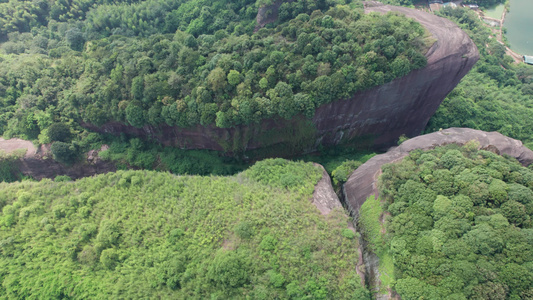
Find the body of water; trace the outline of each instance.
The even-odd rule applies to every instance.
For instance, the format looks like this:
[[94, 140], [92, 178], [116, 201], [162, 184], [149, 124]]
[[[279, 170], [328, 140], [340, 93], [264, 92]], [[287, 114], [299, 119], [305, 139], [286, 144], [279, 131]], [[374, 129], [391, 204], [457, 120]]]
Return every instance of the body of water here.
[[506, 36], [511, 46], [511, 49], [516, 52], [523, 55], [533, 55], [533, 0], [510, 0], [510, 12], [507, 13], [504, 26], [507, 30]]

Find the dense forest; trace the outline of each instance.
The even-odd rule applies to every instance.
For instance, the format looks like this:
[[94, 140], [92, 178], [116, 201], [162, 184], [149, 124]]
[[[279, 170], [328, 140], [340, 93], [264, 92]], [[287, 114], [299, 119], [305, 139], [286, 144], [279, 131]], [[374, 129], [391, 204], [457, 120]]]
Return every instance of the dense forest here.
[[322, 176], [322, 170], [309, 163], [299, 163], [273, 158], [259, 163], [235, 177], [208, 177], [176, 176], [168, 173], [148, 171], [121, 171], [71, 182], [61, 178], [36, 182], [0, 183], [0, 298], [18, 299], [27, 298], [58, 299], [132, 298], [201, 299], [368, 299], [369, 295], [355, 269], [358, 259], [356, 234], [347, 227], [348, 217], [341, 208], [324, 217], [309, 200], [316, 183]]
[[380, 180], [380, 199], [371, 198], [363, 204], [359, 223], [371, 250], [379, 255], [383, 283], [393, 287], [403, 299], [531, 299], [533, 295], [533, 170], [522, 166], [513, 158], [503, 157], [489, 151], [477, 150], [480, 144], [471, 142], [463, 147], [452, 145], [425, 152], [417, 149], [399, 163], [385, 165]]
[[[316, 106], [347, 97], [355, 92], [388, 82], [426, 64], [423, 53], [429, 41], [422, 25], [399, 15], [363, 15], [359, 4], [339, 5], [333, 1], [298, 1], [280, 6], [280, 21], [254, 32], [257, 5], [249, 1], [232, 2], [220, 1], [156, 1], [133, 3], [93, 4], [85, 13], [67, 12], [58, 16], [56, 6], [29, 15], [42, 16], [12, 21], [20, 25], [7, 32], [0, 61], [0, 133], [7, 137], [16, 136], [41, 142], [71, 142], [54, 139], [54, 123], [63, 123], [71, 127], [74, 140], [85, 138], [80, 122], [98, 125], [111, 121], [116, 121], [137, 126], [165, 124], [185, 128], [198, 124], [225, 127], [256, 122], [266, 118], [291, 118], [298, 114], [312, 117]], [[11, 2], [0, 5], [15, 5]]]

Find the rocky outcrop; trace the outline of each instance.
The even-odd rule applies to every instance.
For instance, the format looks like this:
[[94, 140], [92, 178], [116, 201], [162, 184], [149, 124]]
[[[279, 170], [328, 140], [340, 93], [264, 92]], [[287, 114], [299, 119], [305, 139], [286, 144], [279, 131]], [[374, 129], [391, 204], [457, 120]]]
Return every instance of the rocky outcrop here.
[[[86, 124], [82, 125], [95, 131], [118, 135], [124, 133], [156, 140], [166, 145], [192, 149], [206, 149], [230, 152], [241, 152], [267, 148], [275, 148], [279, 150], [275, 155], [290, 155], [315, 150], [320, 144], [330, 146], [349, 141], [365, 140], [371, 145], [378, 148], [386, 148], [394, 144], [402, 134], [412, 137], [420, 133], [445, 97], [471, 68], [479, 58], [476, 46], [466, 34], [451, 21], [428, 13], [407, 8], [384, 5], [378, 2], [365, 2], [365, 13], [374, 12], [378, 13], [397, 12], [417, 21], [426, 27], [436, 40], [426, 54], [428, 63], [426, 67], [411, 72], [407, 75], [380, 86], [357, 93], [350, 98], [337, 101], [320, 106], [311, 120], [306, 120], [302, 115], [291, 120], [277, 119], [264, 120], [259, 124], [222, 129], [211, 126], [200, 126], [184, 129], [163, 125], [138, 128], [118, 123], [109, 123], [99, 127]], [[294, 144], [295, 136], [302, 140]], [[281, 1], [277, 1], [272, 5], [280, 5]]]
[[451, 128], [437, 132], [420, 136], [406, 141], [399, 146], [383, 154], [375, 156], [359, 167], [349, 178], [343, 187], [344, 198], [347, 206], [353, 216], [356, 217], [360, 208], [367, 198], [372, 195], [379, 198], [379, 192], [377, 188], [378, 177], [381, 173], [381, 168], [384, 164], [396, 162], [402, 159], [412, 151], [416, 149], [428, 150], [436, 147], [454, 143], [456, 144], [463, 145], [472, 140], [479, 142], [481, 149], [486, 149], [494, 152], [498, 154], [506, 154], [516, 158], [519, 162], [525, 166], [533, 163], [533, 151], [523, 146], [522, 142], [505, 136], [497, 132], [487, 132], [465, 128]]
[[312, 202], [317, 208], [321, 213], [322, 215], [326, 215], [330, 213], [333, 209], [338, 208], [342, 208], [342, 205], [338, 197], [333, 188], [330, 177], [324, 167], [320, 165], [315, 163], [314, 165], [320, 167], [322, 170], [322, 177], [320, 181], [316, 185], [313, 193]]
[[[526, 166], [533, 163], [533, 151], [523, 146], [522, 142], [507, 137], [497, 132], [487, 132], [465, 128], [452, 128], [416, 137], [407, 141], [383, 154], [375, 156], [359, 167], [349, 178], [343, 186], [343, 196], [347, 207], [352, 217], [357, 218], [359, 210], [368, 197], [372, 195], [379, 198], [378, 179], [381, 174], [381, 167], [386, 164], [400, 161], [412, 151], [417, 149], [426, 150], [453, 143], [463, 145], [473, 140], [479, 142], [479, 148], [489, 150], [499, 154], [506, 154], [516, 158], [521, 163]], [[367, 284], [377, 290], [381, 285], [379, 271], [379, 259], [377, 255], [365, 247], [365, 241], [361, 239], [363, 259], [366, 270], [366, 276]], [[376, 299], [399, 299], [399, 296], [389, 287], [385, 288], [390, 292], [383, 294], [375, 293]]]
[[46, 159], [30, 158], [20, 159], [20, 172], [26, 176], [29, 176], [37, 180], [40, 180], [44, 178], [50, 178], [52, 179], [59, 175], [66, 175], [73, 179], [73, 180], [85, 177], [117, 171], [116, 166], [110, 162], [99, 160], [91, 162], [78, 163], [73, 165], [67, 166], [60, 163], [50, 158]]
[[[315, 186], [312, 199], [313, 205], [319, 210], [322, 215], [328, 215], [333, 209], [343, 209], [342, 204], [339, 198], [333, 188], [330, 176], [322, 165], [314, 163], [314, 165], [322, 169], [322, 178]], [[366, 274], [363, 254], [362, 239], [360, 239], [358, 250], [358, 261], [355, 267], [357, 273], [361, 279], [361, 284], [365, 286], [365, 278]], [[349, 220], [347, 227], [354, 232], [356, 232], [354, 224]]]
[[59, 175], [66, 175], [73, 179], [77, 179], [90, 176], [116, 171], [116, 167], [114, 163], [101, 160], [98, 156], [98, 152], [107, 149], [105, 145], [99, 150], [92, 150], [85, 154], [85, 161], [70, 165], [64, 165], [54, 160], [50, 151], [50, 145], [43, 145], [36, 147], [29, 141], [17, 139], [4, 140], [0, 137], [0, 150], [8, 154], [17, 151], [25, 151], [25, 155], [19, 157], [17, 164], [19, 171], [25, 176], [29, 176], [37, 180], [45, 178], [54, 178]]
[[254, 31], [257, 31], [262, 28], [266, 25], [274, 22], [278, 20], [279, 10], [280, 6], [285, 2], [292, 2], [295, 0], [276, 0], [272, 5], [263, 6], [258, 8], [258, 12], [256, 18], [256, 26]]

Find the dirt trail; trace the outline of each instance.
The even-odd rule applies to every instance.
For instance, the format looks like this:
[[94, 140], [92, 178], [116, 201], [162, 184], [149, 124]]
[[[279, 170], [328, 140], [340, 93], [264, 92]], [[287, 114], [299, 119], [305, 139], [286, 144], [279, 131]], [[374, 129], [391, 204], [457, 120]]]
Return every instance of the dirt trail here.
[[484, 13], [480, 11], [476, 11], [477, 15], [483, 22], [484, 18], [486, 20], [497, 22], [499, 24], [497, 28], [495, 28], [491, 27], [491, 29], [496, 38], [496, 39], [500, 44], [504, 46], [506, 50], [506, 54], [510, 56], [514, 59], [515, 63], [522, 63], [523, 61], [523, 56], [515, 52], [508, 47], [507, 46], [503, 41], [503, 24], [504, 24], [507, 12], [507, 8], [504, 8], [500, 19], [498, 19], [482, 15]]
[[4, 152], [8, 154], [20, 149], [26, 150], [25, 158], [31, 158], [36, 156], [37, 152], [38, 149], [34, 146], [32, 142], [20, 139], [15, 138], [13, 139], [6, 140], [0, 137], [0, 152], [4, 151]]

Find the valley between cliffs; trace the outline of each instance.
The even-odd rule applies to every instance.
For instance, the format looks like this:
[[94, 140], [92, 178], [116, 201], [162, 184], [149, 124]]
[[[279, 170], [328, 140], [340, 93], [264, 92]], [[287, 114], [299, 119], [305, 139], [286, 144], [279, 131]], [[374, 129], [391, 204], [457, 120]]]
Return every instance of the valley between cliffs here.
[[347, 99], [343, 99], [318, 107], [313, 118], [308, 119], [300, 115], [290, 120], [281, 119], [267, 119], [257, 124], [236, 126], [231, 128], [219, 128], [212, 125], [187, 128], [174, 127], [163, 124], [156, 126], [149, 125], [139, 128], [116, 122], [107, 123], [101, 126], [85, 123], [81, 123], [84, 127], [97, 132], [118, 135], [122, 133], [133, 136], [154, 140], [164, 145], [190, 149], [206, 149], [222, 151], [230, 154], [248, 152], [255, 152], [254, 156], [258, 158], [268, 156], [287, 156], [315, 150], [319, 145], [331, 146], [347, 142], [359, 143], [365, 140], [365, 146], [384, 149], [394, 144], [400, 135], [415, 136], [420, 133], [448, 93], [454, 88], [479, 59], [479, 54], [475, 45], [465, 32], [451, 21], [428, 13], [407, 8], [385, 5], [378, 2], [365, 2], [365, 13], [399, 13], [420, 22], [431, 34], [436, 41], [426, 54], [427, 65], [389, 83], [360, 92]]

